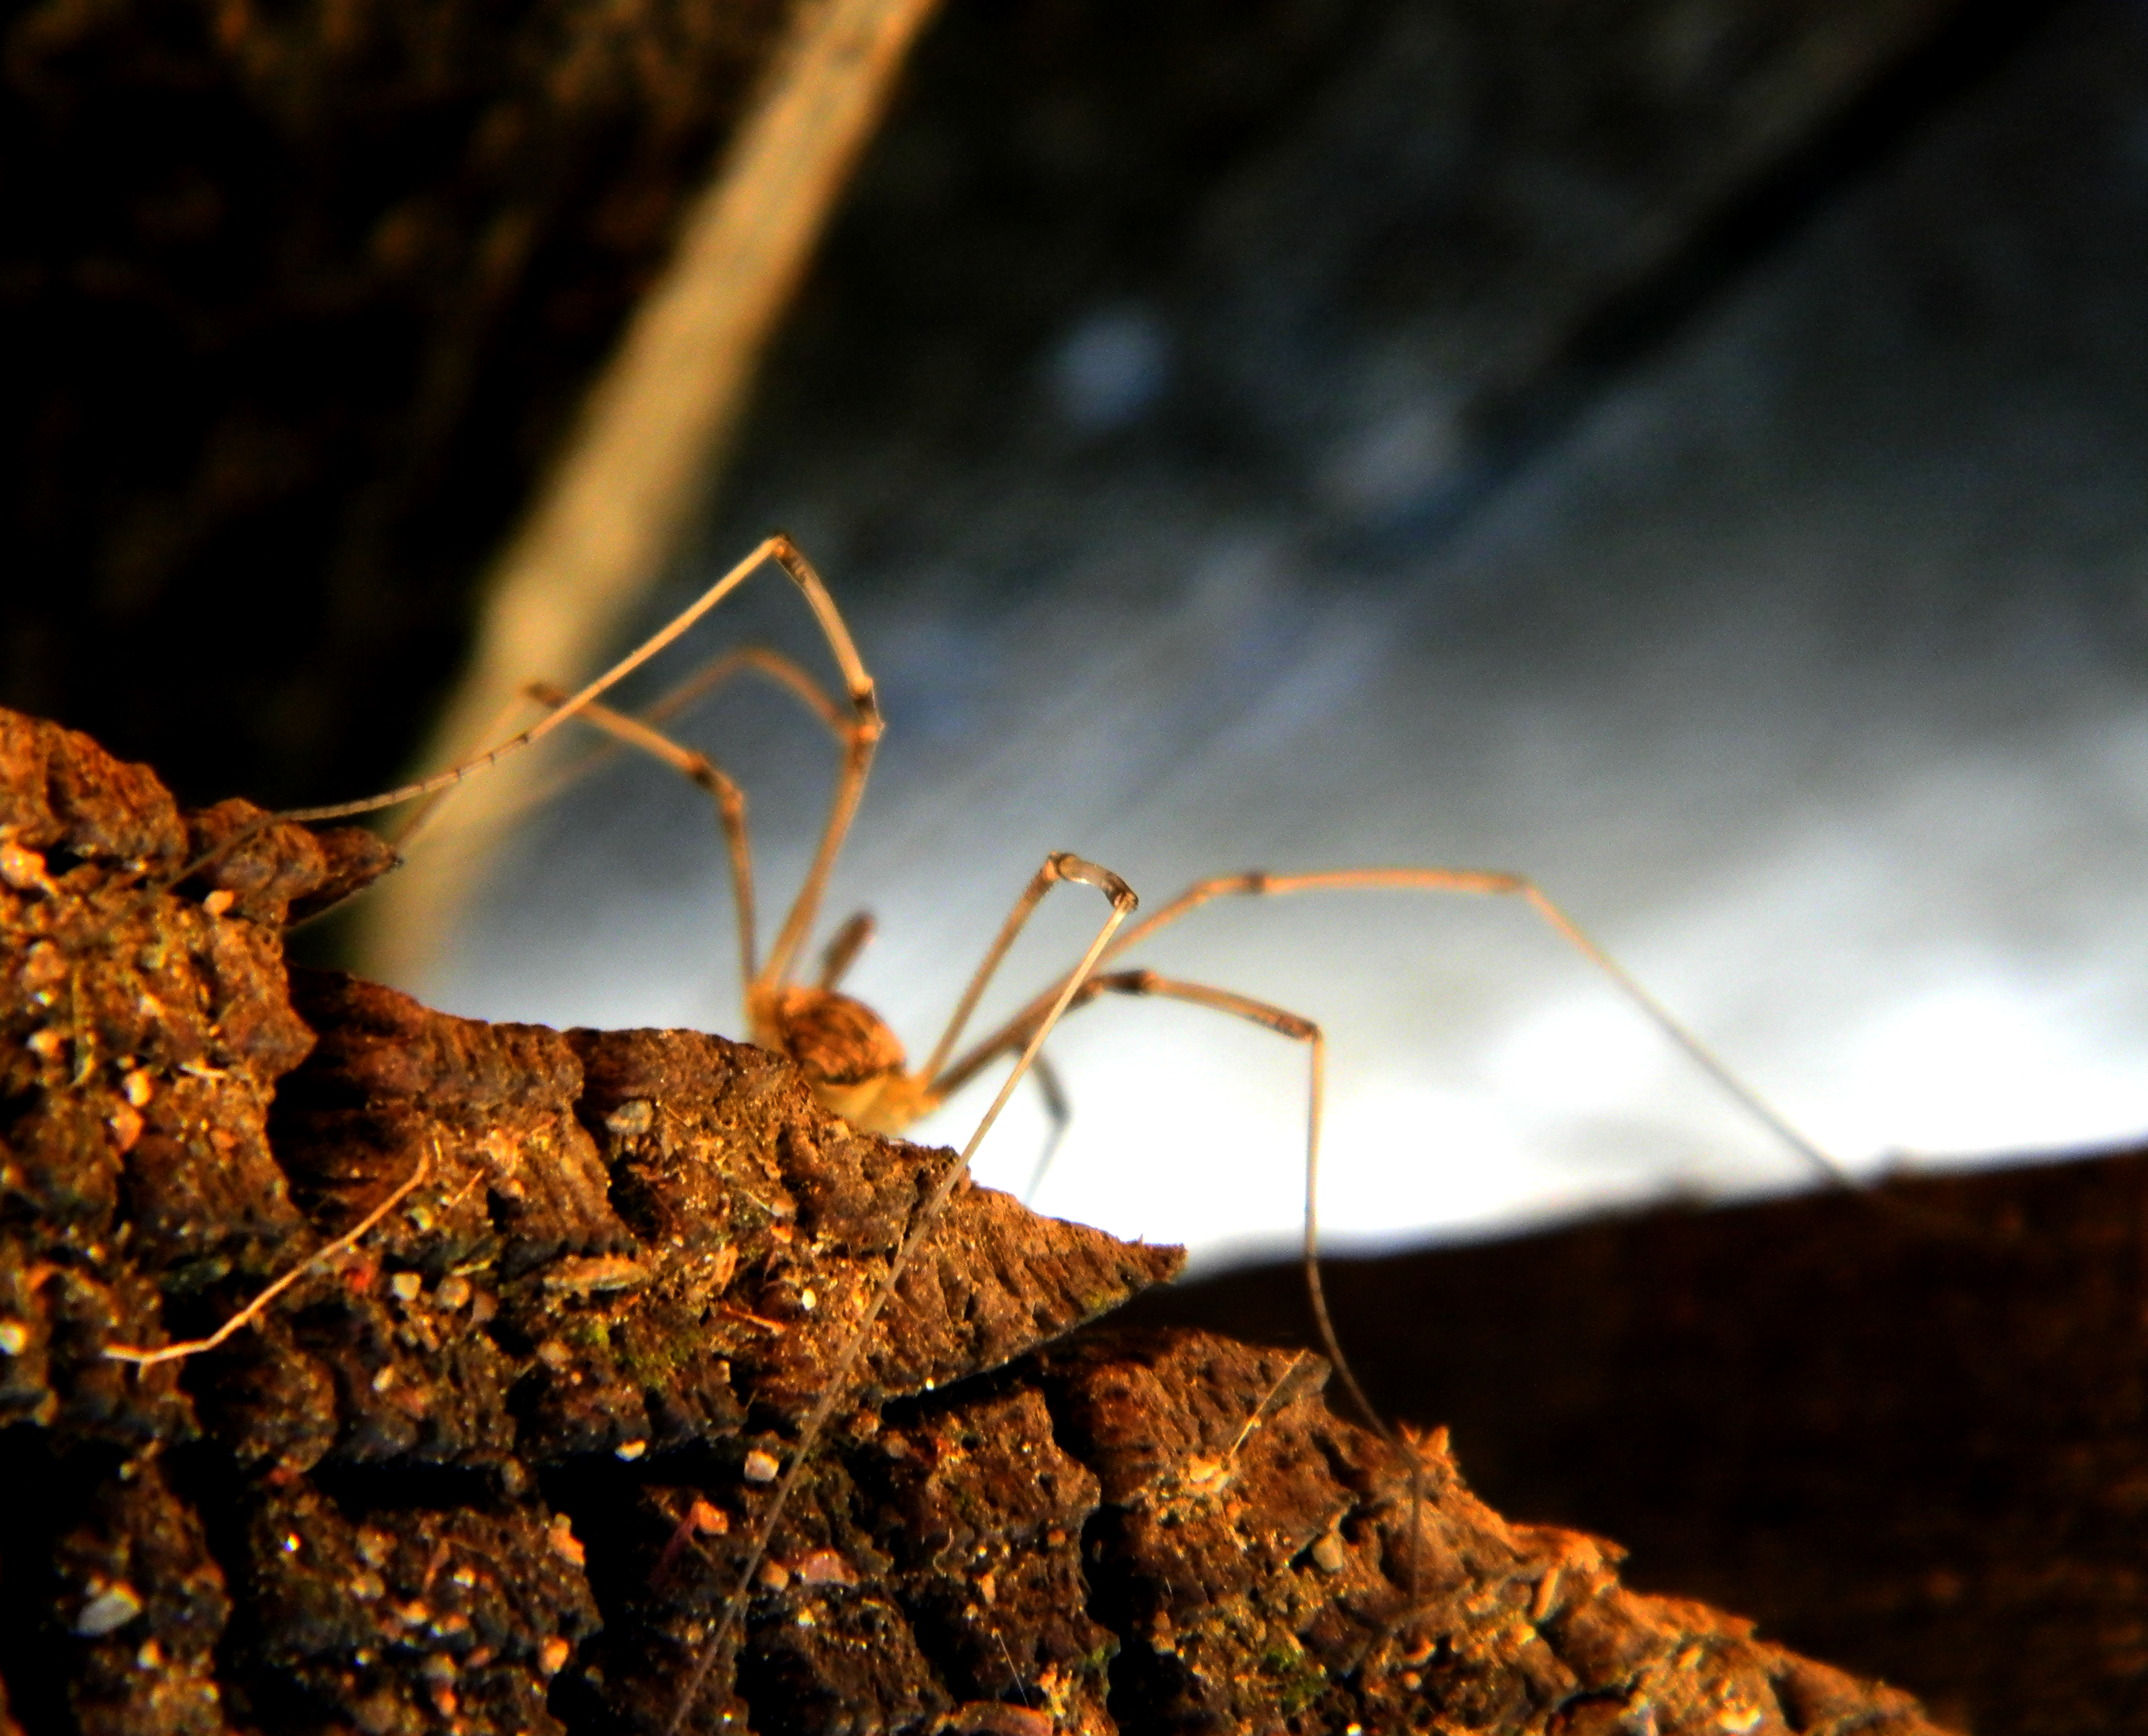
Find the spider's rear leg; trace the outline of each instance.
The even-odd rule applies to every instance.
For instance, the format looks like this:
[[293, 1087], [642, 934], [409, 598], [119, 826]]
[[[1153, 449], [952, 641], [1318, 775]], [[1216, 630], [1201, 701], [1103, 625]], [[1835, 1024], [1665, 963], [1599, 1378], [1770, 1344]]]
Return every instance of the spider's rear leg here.
[[822, 1391], [805, 1419], [732, 1588], [685, 1680], [665, 1735], [679, 1736], [715, 1662], [725, 1653], [745, 1608], [749, 1592], [796, 1484], [836, 1409], [846, 1400], [855, 1367], [890, 1297], [968, 1174], [977, 1149], [1034, 1061], [1046, 1036], [1084, 986], [1112, 937], [1138, 904], [1132, 889], [1112, 871], [1066, 852], [1056, 852], [1045, 861], [1014, 908], [986, 958], [982, 975], [989, 975], [1032, 910], [1052, 886], [1063, 881], [1087, 885], [1107, 896], [1112, 911], [1020, 1046], [1018, 1059], [954, 1163], [945, 1170], [912, 1215], [909, 1228], [849, 1337], [830, 1365]]
[[[267, 816], [223, 839], [203, 857], [183, 867], [170, 884], [176, 885], [277, 821], [314, 824], [378, 812], [422, 800], [427, 805], [412, 824], [414, 829], [445, 797], [489, 768], [534, 745], [590, 705], [621, 680], [672, 645], [766, 564], [779, 565], [805, 596], [841, 674], [849, 703], [849, 719], [838, 729], [846, 749], [831, 813], [811, 871], [779, 936], [771, 963], [780, 970], [810, 927], [813, 910], [856, 808], [882, 729], [874, 683], [861, 660], [841, 615], [816, 570], [786, 536], [779, 534], [765, 539], [673, 618], [606, 670], [517, 732], [436, 773], [377, 795], [344, 802], [287, 810]], [[739, 666], [755, 665], [801, 690], [815, 686], [807, 677], [796, 680], [769, 665], [789, 662], [770, 652], [738, 657]], [[825, 701], [816, 708], [835, 712], [834, 702]]]
[[[730, 856], [743, 984], [750, 999], [755, 980], [755, 904], [745, 796], [740, 786], [707, 755], [684, 746], [639, 720], [593, 700], [582, 707], [581, 719], [623, 745], [641, 751], [677, 771], [711, 796]], [[563, 705], [569, 695], [551, 684], [534, 681], [526, 689], [530, 696], [546, 705]]]
[[1318, 1193], [1320, 1143], [1325, 1094], [1326, 1036], [1317, 1021], [1267, 1002], [1214, 986], [1170, 978], [1148, 969], [1097, 973], [1082, 985], [1074, 1001], [1078, 1005], [1106, 993], [1168, 998], [1230, 1014], [1307, 1046], [1308, 1087], [1303, 1226], [1303, 1269], [1308, 1298], [1322, 1348], [1357, 1406], [1382, 1433], [1393, 1438], [1392, 1431], [1363, 1387], [1334, 1329], [1326, 1301], [1318, 1258]]
[[876, 932], [876, 921], [870, 911], [860, 911], [848, 919], [831, 939], [823, 953], [817, 986], [822, 991], [833, 991]]
[[[775, 561], [797, 583], [825, 627], [833, 607], [816, 575], [785, 536], [768, 537], [665, 625], [539, 720], [494, 745], [477, 751], [443, 770], [372, 796], [344, 802], [283, 810], [271, 818], [299, 823], [316, 823], [376, 812], [447, 791], [545, 736], [681, 637], [765, 564]], [[868, 711], [876, 720], [872, 687], [844, 630], [836, 650], [861, 716]]]
[[[1528, 876], [1511, 871], [1440, 868], [1388, 867], [1280, 874], [1254, 871], [1202, 879], [1123, 932], [1111, 947], [1107, 961], [1207, 903], [1229, 897], [1264, 897], [1322, 891], [1411, 891], [1516, 900], [1606, 977], [1612, 986], [1747, 1113], [1787, 1145], [1828, 1185], [1854, 1189], [1859, 1185], [1844, 1167], [1742, 1077]], [[1021, 1040], [1056, 988], [1054, 985], [947, 1068], [937, 1084], [947, 1091], [970, 1077], [985, 1057]]]
[[[792, 695], [826, 726], [840, 745], [846, 741], [853, 722], [851, 714], [798, 661], [770, 646], [748, 645], [722, 652], [634, 715], [635, 722], [659, 730], [690, 708], [710, 698], [741, 675], [754, 675]], [[487, 820], [504, 826], [547, 805], [628, 749], [625, 743], [615, 739], [593, 749], [524, 792]], [[432, 804], [426, 804], [395, 837], [399, 847], [411, 840], [433, 815]], [[515, 711], [511, 708], [501, 715], [492, 733], [508, 725]]]

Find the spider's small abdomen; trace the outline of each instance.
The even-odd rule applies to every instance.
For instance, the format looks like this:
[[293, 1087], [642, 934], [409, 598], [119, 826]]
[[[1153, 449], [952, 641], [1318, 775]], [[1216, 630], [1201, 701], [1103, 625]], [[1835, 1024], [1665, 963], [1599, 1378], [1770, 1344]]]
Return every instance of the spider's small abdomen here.
[[865, 1003], [832, 991], [800, 986], [782, 988], [755, 1012], [756, 1036], [788, 1056], [816, 1086], [852, 1086], [901, 1073], [906, 1059], [903, 1047], [885, 1021]]

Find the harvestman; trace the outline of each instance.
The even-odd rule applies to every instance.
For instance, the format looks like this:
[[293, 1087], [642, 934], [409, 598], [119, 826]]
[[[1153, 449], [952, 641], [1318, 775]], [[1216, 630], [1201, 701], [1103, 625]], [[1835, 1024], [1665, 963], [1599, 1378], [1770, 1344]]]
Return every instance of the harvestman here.
[[[1528, 878], [1516, 873], [1429, 868], [1378, 868], [1286, 875], [1246, 872], [1199, 881], [1141, 922], [1124, 926], [1137, 901], [1117, 875], [1066, 852], [1049, 855], [1015, 903], [923, 1066], [913, 1071], [888, 1024], [838, 986], [872, 931], [868, 916], [853, 916], [829, 942], [815, 981], [795, 979], [833, 868], [856, 811], [883, 728], [874, 684], [826, 586], [800, 551], [780, 534], [765, 541], [649, 640], [577, 692], [532, 682], [524, 696], [548, 708], [541, 719], [492, 748], [430, 777], [366, 800], [284, 812], [277, 819], [319, 823], [430, 799], [404, 833], [414, 835], [435, 801], [464, 780], [576, 717], [678, 771], [711, 796], [730, 857], [747, 1022], [753, 1041], [790, 1057], [826, 1109], [865, 1131], [897, 1136], [1004, 1056], [1016, 1060], [960, 1156], [926, 1199], [800, 1432], [737, 1583], [684, 1688], [670, 1728], [682, 1728], [710, 1668], [722, 1653], [792, 1490], [840, 1402], [881, 1309], [969, 1167], [975, 1152], [1062, 1015], [1107, 993], [1167, 997], [1233, 1015], [1307, 1046], [1309, 1076], [1303, 1257], [1307, 1289], [1322, 1347], [1358, 1407], [1393, 1440], [1340, 1347], [1324, 1298], [1317, 1257], [1317, 1183], [1327, 1041], [1314, 1021], [1237, 992], [1138, 969], [1101, 970], [1148, 936], [1212, 900], [1327, 890], [1405, 890], [1518, 898], [1605, 975], [1629, 1001], [1729, 1093], [1832, 1182], [1846, 1179], [1837, 1164], [1739, 1078]], [[711, 759], [664, 734], [663, 723], [733, 678], [750, 672], [777, 683], [804, 702], [835, 735], [842, 755], [828, 815], [807, 875], [764, 960], [758, 954], [753, 872], [744, 792]], [[790, 658], [760, 646], [725, 653], [638, 718], [603, 704], [603, 694], [682, 636], [747, 580], [773, 562], [804, 594], [842, 675], [847, 705]], [[985, 990], [1029, 917], [1054, 884], [1076, 881], [1102, 891], [1112, 906], [1079, 962], [966, 1051], [956, 1049]], [[1057, 1088], [1039, 1071], [1055, 1122], [1066, 1119]]]

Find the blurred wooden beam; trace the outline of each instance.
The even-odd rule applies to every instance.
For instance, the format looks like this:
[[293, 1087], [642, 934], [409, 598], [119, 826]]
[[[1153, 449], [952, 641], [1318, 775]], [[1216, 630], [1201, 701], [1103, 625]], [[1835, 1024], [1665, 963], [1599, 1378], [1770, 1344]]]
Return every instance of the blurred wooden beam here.
[[[671, 264], [638, 307], [611, 361], [590, 389], [578, 428], [486, 585], [473, 654], [421, 763], [436, 768], [482, 745], [524, 683], [536, 677], [575, 681], [601, 656], [651, 587], [717, 469], [752, 388], [756, 363], [806, 268], [838, 193], [879, 120], [909, 48], [933, 9], [933, 0], [805, 0], [761, 90], [683, 223]], [[460, 793], [456, 827], [385, 885], [367, 906], [359, 948], [368, 970], [393, 982], [412, 977], [484, 861], [484, 820], [518, 805], [528, 772], [510, 760]]]

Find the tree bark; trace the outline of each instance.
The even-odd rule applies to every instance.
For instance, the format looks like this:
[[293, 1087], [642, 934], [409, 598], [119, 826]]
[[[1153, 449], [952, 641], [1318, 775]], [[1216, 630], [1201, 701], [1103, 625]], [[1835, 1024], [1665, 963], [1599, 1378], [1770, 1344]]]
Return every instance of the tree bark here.
[[[360, 885], [389, 864], [368, 834], [303, 832], [238, 802], [183, 815], [153, 775], [55, 726], [0, 713], [0, 981], [5, 982], [0, 1227], [0, 1557], [7, 1563], [0, 1671], [19, 1728], [148, 1732], [905, 1731], [1202, 1730], [1921, 1733], [1932, 1728], [1910, 1698], [1792, 1655], [1718, 1610], [1622, 1587], [1615, 1547], [1575, 1532], [1506, 1523], [1465, 1488], [1442, 1431], [1395, 1443], [1328, 1409], [1318, 1359], [1187, 1330], [1074, 1330], [1176, 1270], [1179, 1256], [1036, 1216], [989, 1189], [961, 1189], [876, 1325], [834, 1431], [779, 1515], [774, 1471], [948, 1154], [858, 1135], [822, 1111], [780, 1058], [693, 1031], [566, 1032], [454, 1019], [352, 977], [285, 971], [280, 939], [289, 914]], [[763, 1528], [770, 1538], [735, 1648], [711, 1637]], [[241, 1316], [250, 1323], [214, 1347], [158, 1357]]]

